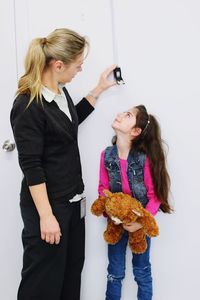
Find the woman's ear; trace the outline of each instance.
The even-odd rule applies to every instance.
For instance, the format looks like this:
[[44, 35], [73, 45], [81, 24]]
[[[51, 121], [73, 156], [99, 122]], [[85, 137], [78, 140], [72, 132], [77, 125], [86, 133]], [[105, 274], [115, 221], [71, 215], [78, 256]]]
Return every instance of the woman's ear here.
[[131, 136], [136, 137], [140, 135], [142, 131], [142, 129], [138, 127], [134, 127], [131, 132]]
[[64, 63], [60, 60], [55, 60], [54, 63], [54, 67], [57, 72], [63, 71], [64, 65]]

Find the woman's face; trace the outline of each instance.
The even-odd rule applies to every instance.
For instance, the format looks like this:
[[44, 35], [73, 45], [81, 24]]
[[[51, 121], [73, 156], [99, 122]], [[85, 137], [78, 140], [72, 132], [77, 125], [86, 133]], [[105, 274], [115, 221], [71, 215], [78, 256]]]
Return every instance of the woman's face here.
[[59, 82], [64, 84], [70, 82], [77, 74], [77, 73], [82, 71], [82, 67], [84, 60], [84, 53], [80, 55], [76, 58], [76, 60], [67, 65], [63, 64], [62, 72], [59, 73]]
[[135, 127], [136, 123], [136, 116], [137, 112], [136, 108], [132, 108], [124, 112], [117, 114], [116, 118], [115, 119], [112, 124], [112, 128], [117, 132], [118, 131], [124, 133], [131, 133], [133, 128]]

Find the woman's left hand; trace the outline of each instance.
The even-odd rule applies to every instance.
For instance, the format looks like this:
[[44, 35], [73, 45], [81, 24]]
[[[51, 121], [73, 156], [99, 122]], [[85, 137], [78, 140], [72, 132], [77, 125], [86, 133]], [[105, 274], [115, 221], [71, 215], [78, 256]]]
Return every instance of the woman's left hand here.
[[117, 66], [118, 65], [113, 65], [109, 67], [101, 74], [97, 87], [99, 87], [101, 91], [103, 91], [107, 89], [112, 86], [117, 85], [116, 80], [113, 80], [109, 79], [109, 77], [112, 73], [113, 71]]
[[90, 103], [94, 106], [95, 106], [96, 101], [94, 101], [94, 99], [97, 100], [101, 93], [107, 89], [117, 84], [115, 79], [109, 79], [109, 77], [113, 71], [116, 67], [118, 65], [112, 65], [103, 72], [100, 76], [97, 86], [89, 92], [89, 93], [86, 97]]
[[123, 228], [128, 231], [130, 232], [134, 232], [142, 228], [142, 225], [140, 223], [136, 222], [128, 224], [125, 224], [127, 225], [123, 224]]

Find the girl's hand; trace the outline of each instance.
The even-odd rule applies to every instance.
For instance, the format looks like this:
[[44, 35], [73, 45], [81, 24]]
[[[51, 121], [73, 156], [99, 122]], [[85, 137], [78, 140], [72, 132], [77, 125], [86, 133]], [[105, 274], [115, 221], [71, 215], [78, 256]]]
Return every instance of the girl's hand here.
[[142, 225], [140, 223], [136, 222], [128, 224], [125, 224], [127, 225], [123, 224], [123, 228], [128, 231], [130, 232], [134, 232], [142, 228]]
[[59, 244], [61, 235], [61, 232], [59, 224], [53, 214], [48, 214], [50, 215], [40, 217], [40, 225], [41, 235], [41, 239], [51, 244]]

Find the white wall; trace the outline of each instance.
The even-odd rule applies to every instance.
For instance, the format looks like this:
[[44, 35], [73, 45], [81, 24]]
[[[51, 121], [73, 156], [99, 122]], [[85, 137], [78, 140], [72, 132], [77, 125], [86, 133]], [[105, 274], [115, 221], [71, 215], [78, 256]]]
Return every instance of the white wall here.
[[[157, 116], [161, 125], [163, 136], [169, 146], [168, 161], [172, 184], [172, 193], [171, 200], [174, 205], [175, 213], [171, 215], [158, 214], [157, 219], [160, 229], [160, 236], [152, 240], [152, 264], [154, 280], [154, 300], [185, 300], [198, 298], [198, 278], [200, 242], [197, 235], [199, 199], [198, 186], [198, 174], [200, 146], [199, 138], [200, 128], [199, 124], [200, 70], [200, 21], [199, 17], [200, 5], [199, 0], [172, 0], [164, 1], [154, 0], [150, 1], [114, 0], [116, 41], [119, 62], [126, 85], [113, 88], [103, 94], [99, 100], [96, 110], [80, 128], [79, 140], [87, 199], [87, 211], [86, 260], [83, 274], [82, 299], [103, 300], [105, 291], [107, 259], [106, 254], [106, 245], [103, 240], [102, 234], [105, 227], [105, 220], [91, 216], [90, 207], [97, 195], [99, 157], [101, 150], [110, 143], [113, 132], [110, 125], [116, 113], [137, 104], [145, 104], [149, 112]], [[53, 29], [61, 26], [70, 27], [89, 37], [91, 42], [91, 51], [85, 63], [84, 70], [69, 87], [75, 102], [95, 84], [101, 71], [114, 62], [112, 43], [112, 32], [110, 14], [110, 1], [103, 0], [99, 1], [86, 0], [62, 1], [51, 2], [34, 0], [16, 0], [16, 28], [18, 63], [19, 76], [23, 73], [22, 63], [27, 46], [30, 40], [37, 36], [44, 36]], [[136, 286], [131, 275], [131, 253], [127, 250], [127, 272], [123, 290], [123, 299], [129, 300], [136, 299]], [[21, 248], [15, 250], [16, 261], [21, 260]], [[19, 275], [16, 269], [16, 280], [13, 285], [9, 283], [10, 289], [15, 288]], [[1, 272], [5, 272], [7, 262], [2, 261]], [[5, 294], [0, 297], [6, 300], [13, 300]], [[7, 252], [12, 253], [13, 249], [7, 248]], [[46, 21], [45, 13], [50, 21]]]
[[[200, 5], [199, 1], [191, 1], [187, 0], [151, 1], [114, 0], [116, 41], [118, 51], [118, 61], [122, 69], [126, 85], [102, 96], [94, 114], [82, 127], [80, 131], [80, 145], [82, 152], [82, 160], [88, 198], [87, 239], [87, 255], [84, 273], [86, 299], [90, 299], [92, 294], [97, 295], [95, 299], [100, 300], [104, 298], [105, 277], [101, 277], [106, 271], [106, 247], [103, 243], [102, 232], [105, 227], [104, 221], [91, 216], [89, 212], [90, 203], [96, 198], [97, 175], [100, 151], [108, 144], [112, 135], [110, 124], [117, 112], [137, 104], [145, 104], [150, 113], [155, 114], [160, 122], [163, 136], [169, 146], [168, 155], [168, 162], [172, 185], [171, 190], [171, 201], [174, 206], [175, 212], [171, 215], [158, 214], [156, 218], [160, 227], [160, 236], [152, 240], [152, 263], [154, 282], [154, 300], [175, 300], [198, 299], [199, 270], [200, 264], [199, 254], [200, 242], [197, 235], [199, 226], [198, 209], [200, 209], [199, 192], [199, 177], [198, 173], [200, 165], [200, 144], [199, 140], [200, 132], [199, 118], [200, 78], [200, 21], [199, 17]], [[132, 276], [130, 251], [127, 253], [127, 276], [124, 283], [123, 298], [127, 300], [136, 299], [136, 286], [133, 282]]]

